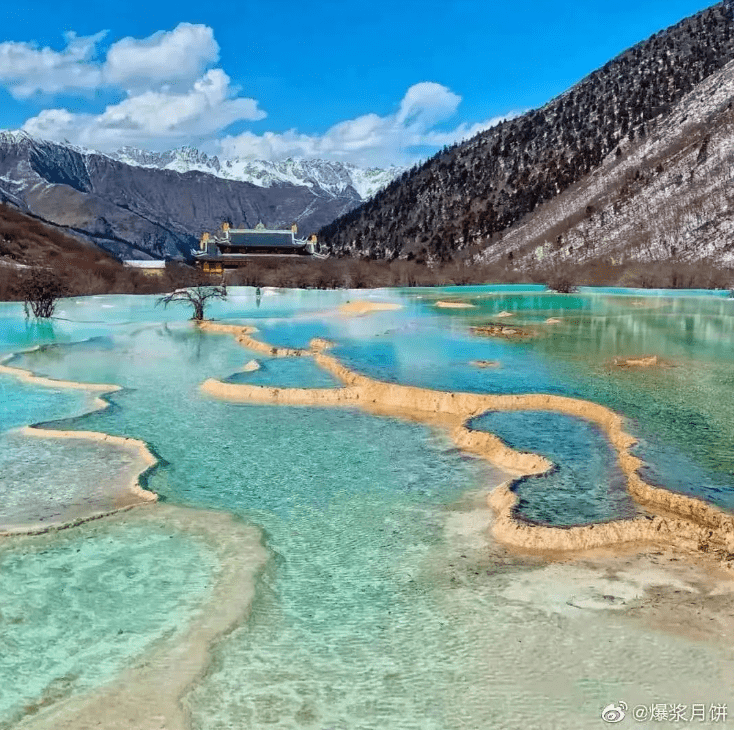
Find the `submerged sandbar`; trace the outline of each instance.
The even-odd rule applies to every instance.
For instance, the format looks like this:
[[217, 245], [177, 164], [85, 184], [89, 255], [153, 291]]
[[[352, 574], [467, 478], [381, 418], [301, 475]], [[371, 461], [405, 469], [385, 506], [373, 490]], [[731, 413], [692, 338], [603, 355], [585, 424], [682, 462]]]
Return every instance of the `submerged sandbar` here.
[[471, 309], [476, 307], [476, 305], [467, 302], [451, 301], [440, 300], [435, 302], [434, 306], [438, 308], [453, 309]]
[[395, 303], [384, 302], [360, 301], [351, 301], [339, 306], [338, 311], [340, 314], [357, 316], [364, 315], [375, 312], [386, 311], [393, 311], [402, 309], [402, 305]]
[[[188, 689], [205, 672], [210, 660], [212, 643], [244, 620], [249, 610], [255, 589], [255, 578], [267, 559], [259, 529], [245, 525], [226, 513], [204, 511], [158, 504], [154, 510], [143, 510], [114, 516], [109, 523], [180, 531], [204, 542], [217, 556], [219, 562], [207, 600], [197, 610], [188, 626], [171, 625], [170, 630], [146, 652], [130, 661], [129, 665], [115, 680], [101, 688], [63, 699], [50, 696], [27, 708], [29, 715], [16, 727], [38, 730], [91, 730], [101, 727], [120, 730], [186, 730], [190, 725], [183, 699]], [[18, 540], [47, 540], [48, 536], [22, 538]]]
[[516, 395], [489, 395], [437, 391], [382, 382], [351, 371], [320, 348], [305, 352], [320, 366], [342, 381], [345, 387], [332, 389], [278, 388], [226, 383], [211, 378], [202, 385], [203, 391], [216, 397], [242, 402], [273, 403], [289, 405], [358, 406], [370, 412], [433, 423], [442, 422], [457, 446], [491, 461], [519, 477], [543, 474], [554, 466], [543, 457], [514, 451], [495, 436], [468, 428], [467, 421], [488, 410], [507, 411], [526, 410], [553, 411], [583, 418], [601, 428], [616, 452], [619, 467], [626, 478], [628, 493], [649, 512], [635, 518], [567, 528], [530, 524], [517, 515], [514, 479], [502, 485], [489, 494], [488, 502], [498, 515], [492, 529], [497, 539], [523, 549], [545, 551], [575, 551], [627, 543], [662, 543], [695, 550], [705, 546], [706, 552], [715, 552], [727, 565], [734, 548], [734, 516], [702, 501], [649, 485], [638, 474], [644, 463], [629, 451], [637, 441], [624, 430], [622, 417], [604, 406], [588, 401], [561, 396], [538, 394]]
[[[0, 524], [0, 537], [16, 534], [36, 534], [78, 525], [86, 521], [97, 519], [140, 505], [156, 501], [157, 495], [145, 489], [142, 482], [143, 476], [157, 464], [157, 460], [144, 442], [137, 439], [114, 436], [99, 432], [50, 429], [45, 425], [28, 425], [15, 431], [24, 437], [66, 439], [99, 443], [129, 452], [132, 458], [132, 464], [124, 488], [115, 485], [112, 503], [106, 508], [96, 504], [88, 504], [85, 509], [79, 505], [76, 513], [65, 519], [58, 514], [51, 513], [40, 525]], [[120, 386], [113, 384], [76, 382], [38, 376], [27, 370], [0, 364], [0, 372], [14, 376], [22, 381], [45, 387], [80, 390], [85, 390], [95, 395], [92, 404], [94, 411], [108, 408], [109, 402], [102, 396], [121, 390]], [[12, 355], [2, 361], [12, 360]]]
[[[99, 448], [101, 461], [106, 448], [127, 455], [126, 468], [106, 484], [110, 509], [100, 508], [99, 500], [72, 506], [76, 513], [70, 516], [61, 507], [50, 503], [48, 508], [54, 512], [50, 517], [44, 516], [35, 524], [0, 524], [0, 536], [13, 537], [2, 546], [12, 552], [18, 550], [36, 551], [84, 538], [71, 531], [58, 535], [57, 530], [74, 526], [95, 536], [120, 526], [185, 533], [206, 544], [219, 558], [209, 595], [187, 626], [173, 624], [141, 655], [131, 657], [121, 675], [101, 688], [87, 687], [72, 677], [52, 681], [42, 694], [23, 708], [26, 716], [13, 726], [25, 728], [78, 730], [99, 727], [101, 721], [106, 728], [183, 730], [190, 725], [182, 697], [209, 665], [211, 644], [245, 619], [253, 596], [256, 575], [267, 559], [260, 530], [243, 524], [228, 514], [155, 504], [158, 495], [145, 489], [143, 476], [157, 465], [157, 459], [142, 440], [92, 431], [60, 430], [45, 424], [26, 426], [4, 435], [16, 439], [45, 439], [75, 442]], [[121, 389], [118, 385], [81, 383], [37, 376], [27, 370], [3, 365], [1, 371], [29, 383], [46, 387], [85, 390], [94, 394], [93, 409], [104, 409], [110, 405], [102, 396]], [[105, 525], [86, 524], [105, 516]], [[63, 470], [53, 478], [64, 480]], [[143, 507], [131, 513], [133, 507]]]

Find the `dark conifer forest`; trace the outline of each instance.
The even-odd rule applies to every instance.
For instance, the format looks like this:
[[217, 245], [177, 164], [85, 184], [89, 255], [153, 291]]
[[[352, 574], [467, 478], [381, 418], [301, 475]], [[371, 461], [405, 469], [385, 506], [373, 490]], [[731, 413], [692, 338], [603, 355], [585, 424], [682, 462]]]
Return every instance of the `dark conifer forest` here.
[[399, 258], [419, 262], [450, 262], [492, 246], [498, 235], [599, 167], [608, 155], [621, 155], [620, 142], [646, 138], [684, 95], [734, 58], [734, 0], [727, 0], [684, 20], [627, 50], [545, 106], [499, 124], [467, 141], [445, 149], [404, 174], [370, 200], [324, 227], [318, 237], [328, 251], [336, 255], [388, 260]]

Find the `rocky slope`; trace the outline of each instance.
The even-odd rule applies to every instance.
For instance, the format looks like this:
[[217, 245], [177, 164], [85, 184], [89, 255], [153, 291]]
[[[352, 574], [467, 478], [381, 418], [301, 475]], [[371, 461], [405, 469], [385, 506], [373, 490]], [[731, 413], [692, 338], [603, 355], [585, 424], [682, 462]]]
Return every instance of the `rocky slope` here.
[[[0, 136], [0, 201], [11, 204], [123, 258], [188, 258], [202, 232], [215, 230], [225, 219], [235, 226], [254, 226], [260, 221], [271, 227], [289, 227], [295, 220], [303, 234], [309, 234], [360, 203], [362, 199], [348, 173], [332, 165], [290, 161], [291, 167], [301, 175], [292, 174], [290, 180], [272, 175], [269, 180], [260, 179], [258, 184], [244, 180], [244, 171], [226, 176], [215, 172], [219, 161], [189, 151], [190, 163], [187, 168], [182, 151], [160, 155], [129, 150], [118, 155], [121, 159], [68, 145], [39, 140], [21, 132], [2, 132]], [[367, 176], [359, 180], [364, 189], [368, 189]]]
[[123, 265], [109, 254], [92, 244], [68, 235], [61, 229], [51, 226], [21, 212], [13, 206], [0, 203], [0, 301], [19, 298], [18, 285], [32, 266], [52, 267], [64, 284], [75, 283], [69, 291], [87, 293], [108, 291], [114, 280], [131, 280], [136, 274], [125, 271]]
[[623, 266], [633, 262], [665, 261], [691, 263], [703, 260], [734, 268], [734, 65], [733, 61], [700, 84], [680, 102], [646, 139], [633, 142], [626, 140], [620, 145], [620, 154], [607, 156], [599, 168], [549, 202], [540, 206], [524, 222], [509, 229], [502, 238], [477, 257], [486, 262], [506, 260], [516, 267], [531, 267], [541, 264], [560, 268], [597, 261]]
[[324, 160], [288, 159], [281, 161], [268, 161], [237, 158], [220, 160], [217, 156], [209, 156], [192, 147], [185, 147], [160, 153], [125, 147], [108, 156], [130, 165], [172, 170], [183, 173], [194, 171], [204, 172], [225, 179], [248, 182], [263, 188], [285, 183], [319, 189], [335, 197], [344, 196], [350, 187], [364, 200], [368, 199], [405, 170], [394, 166], [386, 169], [373, 168], [363, 169], [351, 164]]
[[66, 234], [63, 230], [45, 223], [19, 211], [13, 206], [0, 203], [0, 266], [19, 268], [41, 264], [59, 257], [80, 257], [98, 263], [121, 265], [115, 259], [103, 250], [90, 243], [86, 243]]
[[[621, 54], [547, 105], [501, 124], [443, 152], [401, 176], [367, 202], [326, 226], [319, 237], [333, 253], [424, 261], [475, 260], [535, 263], [561, 257], [571, 260], [610, 255], [630, 240], [630, 230], [640, 236], [625, 256], [685, 256], [729, 261], [726, 222], [718, 226], [716, 236], [692, 235], [692, 230], [718, 218], [726, 209], [727, 105], [734, 96], [728, 63], [734, 59], [734, 0], [727, 0], [684, 20]], [[650, 216], [671, 212], [683, 241], [650, 226]], [[674, 213], [691, 205], [693, 212]], [[643, 190], [651, 196], [637, 198]], [[579, 216], [588, 220], [579, 227]]]

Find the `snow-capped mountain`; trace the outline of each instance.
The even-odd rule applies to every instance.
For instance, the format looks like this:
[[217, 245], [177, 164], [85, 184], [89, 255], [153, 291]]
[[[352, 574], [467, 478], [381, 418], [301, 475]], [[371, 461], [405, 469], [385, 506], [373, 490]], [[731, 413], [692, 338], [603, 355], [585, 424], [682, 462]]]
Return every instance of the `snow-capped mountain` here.
[[401, 171], [361, 170], [355, 167], [321, 161], [291, 160], [280, 163], [233, 161], [220, 162], [189, 147], [162, 154], [129, 149], [110, 155], [68, 144], [38, 139], [22, 131], [0, 132], [0, 200], [123, 258], [188, 258], [203, 232], [216, 231], [225, 220], [235, 227], [251, 227], [260, 222], [271, 228], [289, 227], [295, 222], [304, 236], [315, 233], [335, 218], [359, 205], [366, 195]]
[[110, 157], [130, 165], [170, 170], [182, 173], [197, 171], [207, 173], [225, 179], [251, 183], [261, 187], [270, 187], [283, 183], [320, 189], [334, 196], [342, 196], [350, 185], [362, 200], [367, 200], [403, 172], [404, 168], [393, 166], [386, 169], [374, 168], [363, 169], [349, 163], [312, 159], [288, 159], [281, 161], [271, 161], [237, 158], [220, 160], [218, 156], [209, 156], [193, 147], [185, 146], [178, 149], [157, 153], [126, 146], [113, 153], [105, 153]]

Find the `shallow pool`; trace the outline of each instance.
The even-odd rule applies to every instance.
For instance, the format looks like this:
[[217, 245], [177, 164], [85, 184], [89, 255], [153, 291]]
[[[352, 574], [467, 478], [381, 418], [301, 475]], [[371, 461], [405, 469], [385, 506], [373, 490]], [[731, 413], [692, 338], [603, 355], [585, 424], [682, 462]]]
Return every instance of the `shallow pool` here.
[[[485, 494], [506, 476], [485, 462], [461, 453], [441, 430], [352, 409], [243, 405], [214, 401], [199, 390], [206, 378], [279, 387], [333, 387], [340, 385], [308, 359], [279, 360], [249, 352], [228, 335], [203, 333], [187, 321], [187, 310], [155, 307], [154, 297], [94, 297], [65, 302], [49, 327], [29, 326], [17, 305], [0, 304], [0, 352], [30, 350], [8, 363], [53, 378], [122, 386], [105, 397], [111, 406], [97, 411], [84, 392], [49, 389], [0, 375], [3, 479], [0, 490], [13, 491], [0, 512], [4, 524], [47, 519], [86, 498], [92, 511], [108, 504], [131, 465], [99, 444], [30, 442], [12, 429], [29, 423], [53, 421], [52, 427], [140, 438], [160, 460], [144, 483], [170, 504], [229, 512], [262, 529], [270, 559], [258, 583], [250, 618], [217, 646], [211, 668], [186, 699], [196, 728], [437, 728], [594, 727], [601, 706], [641, 686], [654, 697], [675, 691], [675, 683], [656, 664], [689, 663], [700, 676], [718, 671], [723, 660], [680, 639], [544, 611], [511, 587], [535, 568], [485, 544], [488, 510], [466, 496]], [[586, 291], [568, 297], [508, 286], [366, 292], [266, 292], [258, 304], [251, 289], [237, 289], [210, 314], [259, 328], [257, 336], [274, 345], [303, 347], [316, 335], [335, 342], [333, 354], [352, 369], [379, 379], [429, 388], [480, 393], [542, 392], [587, 398], [622, 413], [655, 482], [731, 507], [733, 490], [734, 408], [731, 392], [734, 303], [714, 294], [681, 295]], [[21, 550], [6, 542], [2, 557], [0, 615], [12, 618], [12, 662], [0, 663], [0, 681], [7, 690], [0, 705], [0, 728], [25, 713], [106, 680], [145, 648], [165, 628], [183, 627], [205, 592], [214, 560], [184, 533], [161, 534], [160, 526], [106, 528], [102, 523]], [[546, 454], [560, 466], [550, 475], [519, 486], [521, 512], [533, 521], [567, 525], [627, 516], [632, 510], [605, 438], [584, 422], [553, 413], [485, 414], [472, 426], [493, 431], [515, 448]], [[402, 309], [346, 319], [334, 310], [352, 297], [401, 303]], [[487, 338], [470, 328], [495, 321], [512, 322], [533, 332], [522, 340]], [[619, 366], [614, 360], [656, 354], [665, 366], [645, 370]], [[468, 518], [485, 520], [475, 536], [484, 547], [464, 548]], [[44, 640], [59, 645], [36, 671], [34, 654]], [[127, 636], [142, 615], [153, 617], [143, 635]], [[464, 300], [470, 309], [438, 309], [440, 299]], [[253, 357], [263, 365], [259, 371], [241, 371]], [[73, 599], [51, 601], [63, 588]], [[67, 638], [54, 638], [65, 625]]]

